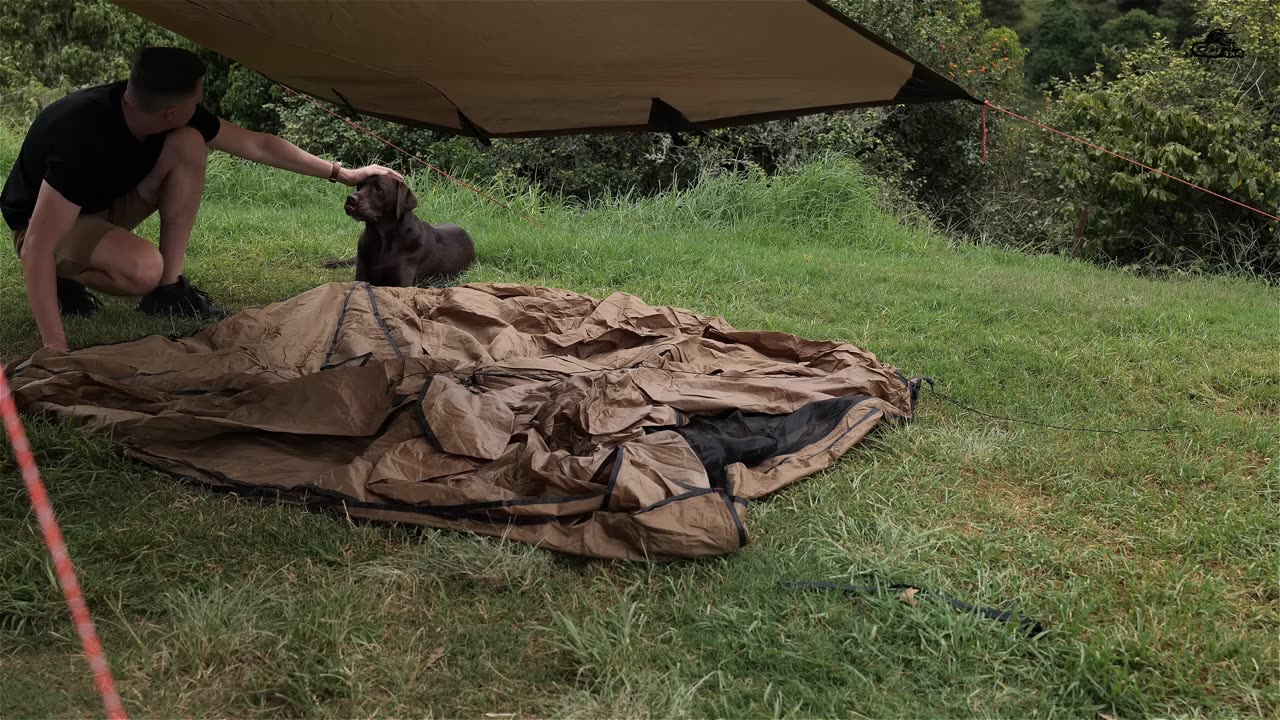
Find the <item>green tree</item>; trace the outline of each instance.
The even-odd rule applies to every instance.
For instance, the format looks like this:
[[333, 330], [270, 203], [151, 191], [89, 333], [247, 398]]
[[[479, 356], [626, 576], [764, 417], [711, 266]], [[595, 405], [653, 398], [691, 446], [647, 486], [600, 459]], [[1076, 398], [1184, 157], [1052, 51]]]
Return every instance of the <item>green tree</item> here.
[[1197, 33], [1196, 0], [1163, 0], [1156, 15], [1161, 18], [1174, 22], [1174, 28], [1169, 35], [1176, 45]]
[[1119, 16], [1123, 12], [1120, 0], [1074, 0], [1073, 4], [1080, 9], [1089, 27], [1095, 30], [1099, 28], [1107, 22]]
[[1083, 9], [1071, 0], [1052, 0], [1043, 15], [1028, 60], [1028, 78], [1035, 86], [1046, 86], [1055, 79], [1065, 79], [1086, 74], [1093, 69], [1097, 54], [1097, 43], [1093, 30], [1089, 27]]
[[137, 48], [146, 45], [173, 45], [193, 50], [210, 66], [205, 85], [206, 103], [218, 112], [232, 62], [179, 36], [121, 9], [107, 0], [0, 0], [0, 86], [0, 107], [12, 115], [30, 116], [43, 105], [77, 88], [121, 79], [127, 76], [132, 55]]
[[1023, 18], [1023, 5], [1022, 0], [981, 0], [982, 16], [996, 26], [1016, 27]]
[[1132, 10], [1105, 23], [1100, 30], [1098, 36], [1103, 47], [1115, 47], [1129, 49], [1136, 49], [1150, 43], [1157, 33], [1165, 37], [1171, 37], [1177, 24], [1172, 20], [1154, 16], [1142, 10]]

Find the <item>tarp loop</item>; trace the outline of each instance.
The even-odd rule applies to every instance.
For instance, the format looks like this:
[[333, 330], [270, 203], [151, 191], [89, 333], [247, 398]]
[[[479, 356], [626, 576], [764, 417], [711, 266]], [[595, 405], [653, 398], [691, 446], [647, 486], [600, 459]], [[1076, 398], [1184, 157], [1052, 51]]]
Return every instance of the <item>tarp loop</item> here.
[[344, 105], [353, 118], [363, 119], [363, 117], [350, 100], [335, 88], [330, 88], [334, 94]]

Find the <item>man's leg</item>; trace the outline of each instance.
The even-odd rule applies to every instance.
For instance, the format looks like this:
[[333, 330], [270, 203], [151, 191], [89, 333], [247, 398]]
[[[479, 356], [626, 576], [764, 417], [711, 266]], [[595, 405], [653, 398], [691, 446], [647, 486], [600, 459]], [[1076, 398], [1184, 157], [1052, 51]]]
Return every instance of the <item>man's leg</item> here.
[[[108, 221], [103, 214], [80, 215], [66, 236], [60, 239], [54, 249], [56, 273], [60, 281], [68, 281], [73, 285], [80, 283], [113, 295], [139, 295], [148, 292], [158, 284], [164, 264], [159, 253], [151, 243], [127, 230]], [[20, 232], [15, 236], [15, 244], [20, 256], [25, 254], [26, 247]]]
[[[131, 195], [123, 198], [104, 214], [80, 217], [68, 240], [60, 245], [59, 274], [94, 289], [117, 296], [144, 296], [161, 286], [176, 283], [183, 271], [186, 250], [203, 192], [207, 150], [198, 131], [184, 127], [169, 133], [156, 165]], [[158, 209], [161, 221], [160, 248], [131, 231]]]
[[201, 135], [193, 128], [185, 127], [172, 132], [167, 136], [161, 156], [152, 172], [140, 183], [135, 194], [139, 203], [160, 210], [159, 255], [161, 259], [161, 270], [158, 284], [141, 299], [137, 309], [148, 314], [194, 316], [208, 319], [225, 317], [228, 312], [214, 304], [208, 295], [188, 281], [183, 271], [186, 254], [205, 186], [205, 174], [208, 150]]
[[139, 185], [138, 193], [144, 201], [159, 209], [161, 226], [159, 244], [163, 267], [158, 286], [170, 285], [178, 281], [183, 272], [186, 253], [204, 190], [207, 159], [207, 148], [201, 134], [193, 128], [184, 127], [173, 131], [167, 136], [163, 150], [155, 168]]
[[151, 291], [159, 284], [163, 267], [162, 257], [153, 244], [126, 229], [111, 225], [103, 219], [100, 230], [93, 230], [97, 223], [78, 222], [77, 226], [86, 225], [82, 232], [95, 234], [98, 238], [84, 269], [78, 269], [71, 263], [59, 262], [59, 274], [89, 287], [111, 295], [124, 296], [141, 296]]

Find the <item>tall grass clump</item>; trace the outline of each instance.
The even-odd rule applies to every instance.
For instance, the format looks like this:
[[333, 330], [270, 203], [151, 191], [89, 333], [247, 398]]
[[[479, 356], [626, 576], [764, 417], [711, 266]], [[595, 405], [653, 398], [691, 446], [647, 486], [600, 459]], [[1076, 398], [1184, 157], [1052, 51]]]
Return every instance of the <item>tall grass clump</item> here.
[[675, 227], [693, 231], [737, 233], [763, 245], [782, 243], [791, 246], [798, 242], [895, 244], [903, 240], [899, 233], [929, 225], [915, 205], [889, 185], [870, 175], [859, 162], [837, 154], [830, 154], [791, 173], [770, 175], [758, 172], [744, 174], [720, 173], [705, 176], [688, 189], [640, 199], [627, 196], [615, 197], [596, 204], [594, 210], [641, 225]]

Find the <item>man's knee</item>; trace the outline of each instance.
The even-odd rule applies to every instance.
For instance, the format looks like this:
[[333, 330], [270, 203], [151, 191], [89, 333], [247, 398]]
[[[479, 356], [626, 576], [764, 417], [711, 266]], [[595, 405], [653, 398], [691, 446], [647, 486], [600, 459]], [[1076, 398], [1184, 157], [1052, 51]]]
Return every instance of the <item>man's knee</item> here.
[[149, 251], [136, 253], [127, 258], [122, 258], [118, 271], [119, 275], [117, 279], [122, 289], [132, 295], [144, 295], [155, 289], [159, 284], [162, 278], [164, 267], [164, 262], [161, 253], [152, 246], [148, 246]]
[[170, 132], [166, 137], [161, 156], [167, 155], [177, 166], [204, 168], [207, 160], [207, 148], [203, 136], [196, 129], [189, 127], [181, 127]]
[[[201, 193], [203, 189], [208, 149], [201, 134], [193, 128], [184, 127], [171, 131], [166, 137], [160, 157], [152, 172], [138, 185], [138, 193], [149, 203], [158, 208], [168, 198], [178, 200], [192, 192]], [[169, 196], [169, 188], [176, 183], [181, 187], [177, 196]]]

